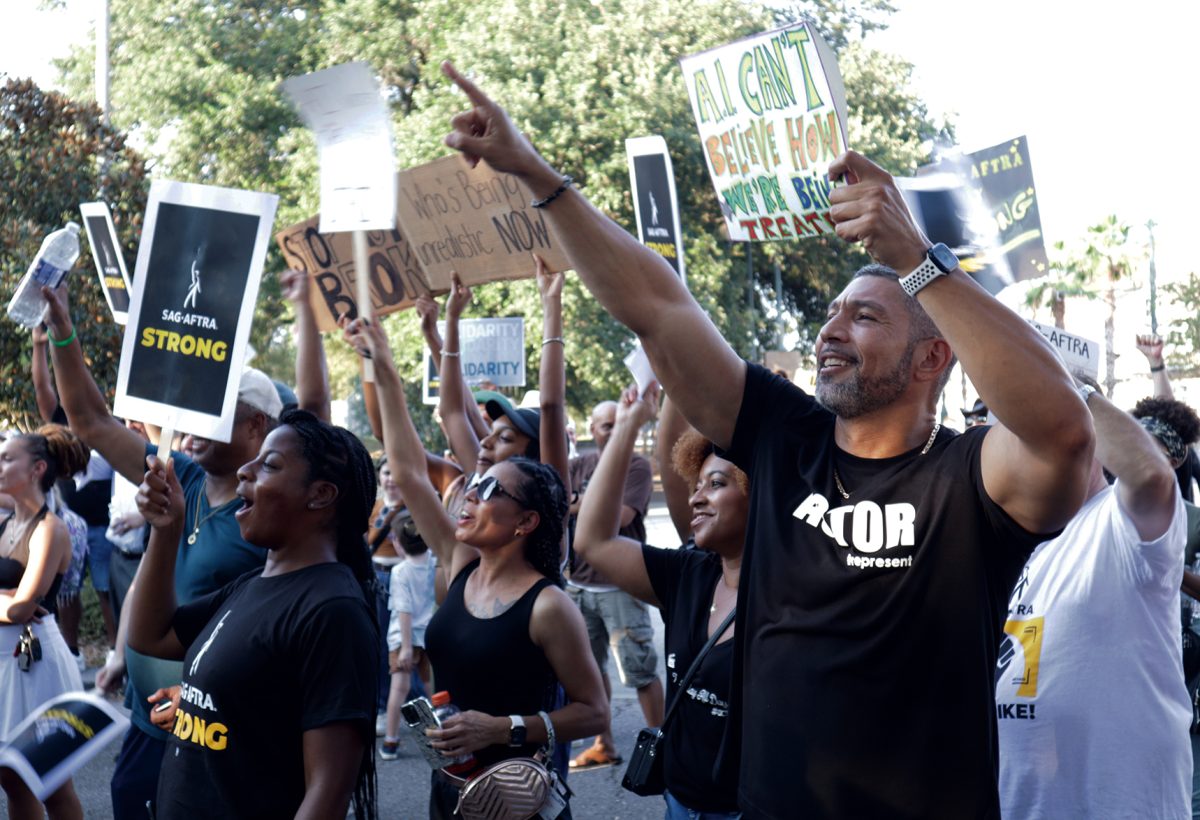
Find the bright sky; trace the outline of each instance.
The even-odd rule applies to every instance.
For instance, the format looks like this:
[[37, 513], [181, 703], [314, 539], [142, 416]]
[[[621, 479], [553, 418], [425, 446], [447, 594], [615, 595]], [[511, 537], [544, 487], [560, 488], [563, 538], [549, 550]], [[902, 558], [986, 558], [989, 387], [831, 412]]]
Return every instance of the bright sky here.
[[[954, 113], [960, 143], [966, 151], [989, 146], [1025, 133], [1028, 137], [1046, 240], [1071, 239], [1110, 212], [1139, 227], [1138, 240], [1145, 239], [1144, 222], [1155, 219], [1160, 276], [1170, 278], [1200, 267], [1190, 246], [1200, 205], [1194, 198], [1200, 190], [1200, 162], [1193, 147], [1200, 135], [1200, 117], [1192, 88], [1196, 74], [1191, 58], [1200, 21], [1200, 4], [1175, 0], [1141, 0], [1133, 6], [1106, 0], [1004, 0], [893, 0], [898, 8], [887, 32], [873, 36], [872, 44], [910, 60], [917, 68], [915, 87], [935, 113]], [[68, 0], [66, 12], [38, 12], [38, 0], [4, 0], [5, 26], [0, 27], [0, 73], [32, 77], [49, 86], [55, 77], [48, 59], [65, 54], [70, 43], [85, 41], [100, 0]]]

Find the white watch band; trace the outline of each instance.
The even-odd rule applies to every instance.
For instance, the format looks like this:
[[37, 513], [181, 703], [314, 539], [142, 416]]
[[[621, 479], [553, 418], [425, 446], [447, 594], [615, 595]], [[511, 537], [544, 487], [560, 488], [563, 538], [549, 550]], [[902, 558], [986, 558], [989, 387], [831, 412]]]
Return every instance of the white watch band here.
[[915, 296], [923, 288], [939, 276], [945, 275], [933, 262], [927, 255], [918, 267], [906, 276], [900, 278], [899, 284], [909, 296]]

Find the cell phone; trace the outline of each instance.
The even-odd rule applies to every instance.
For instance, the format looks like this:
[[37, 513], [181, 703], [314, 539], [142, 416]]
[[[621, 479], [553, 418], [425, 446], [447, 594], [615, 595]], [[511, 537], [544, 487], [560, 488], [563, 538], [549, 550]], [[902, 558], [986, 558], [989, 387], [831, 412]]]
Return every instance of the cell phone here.
[[401, 708], [401, 713], [412, 735], [427, 761], [435, 769], [440, 769], [452, 762], [431, 746], [431, 740], [424, 732], [429, 728], [440, 728], [441, 724], [434, 711], [431, 703], [426, 697], [419, 697], [403, 704]]
[[164, 712], [174, 704], [171, 700], [167, 700], [155, 706], [153, 710], [155, 713], [159, 713]]

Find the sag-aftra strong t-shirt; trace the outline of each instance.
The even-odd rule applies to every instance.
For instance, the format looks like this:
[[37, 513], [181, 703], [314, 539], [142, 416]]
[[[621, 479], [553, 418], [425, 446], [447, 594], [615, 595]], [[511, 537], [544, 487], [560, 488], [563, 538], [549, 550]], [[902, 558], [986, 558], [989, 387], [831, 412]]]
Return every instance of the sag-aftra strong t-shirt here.
[[[740, 665], [735, 663], [734, 714], [742, 726], [739, 803], [751, 818], [998, 818], [994, 667], [1009, 592], [1038, 537], [1027, 533], [989, 499], [981, 483], [980, 452], [986, 428], [959, 435], [943, 429], [925, 456], [920, 448], [892, 458], [874, 460], [852, 457], [834, 446], [834, 417], [798, 387], [751, 364], [729, 457], [751, 476], [751, 504], [739, 604]], [[736, 760], [737, 746], [727, 742], [725, 761]], [[844, 499], [835, 484], [834, 467], [850, 497]]]

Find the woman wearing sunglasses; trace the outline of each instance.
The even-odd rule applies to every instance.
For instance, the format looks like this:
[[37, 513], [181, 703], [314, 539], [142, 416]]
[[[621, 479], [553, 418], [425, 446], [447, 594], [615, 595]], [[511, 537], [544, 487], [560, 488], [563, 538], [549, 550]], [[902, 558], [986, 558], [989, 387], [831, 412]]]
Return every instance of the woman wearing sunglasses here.
[[[479, 767], [517, 756], [530, 756], [553, 736], [559, 744], [597, 733], [608, 723], [608, 706], [580, 613], [561, 588], [560, 551], [568, 505], [562, 480], [553, 468], [525, 458], [511, 458], [489, 467], [479, 483], [467, 491], [460, 517], [453, 523], [447, 516], [425, 471], [422, 444], [409, 416], [402, 385], [382, 330], [377, 324], [356, 320], [347, 327], [347, 337], [358, 350], [369, 352], [374, 361], [389, 463], [416, 525], [442, 565], [449, 567], [450, 591], [426, 630], [426, 646], [438, 688], [447, 691], [462, 713], [445, 720], [442, 730], [430, 730], [434, 747], [450, 758], [472, 754]], [[458, 795], [456, 787], [434, 772], [429, 815], [436, 820], [452, 818]], [[570, 703], [555, 710], [560, 682]], [[559, 817], [570, 817], [568, 807]]]

